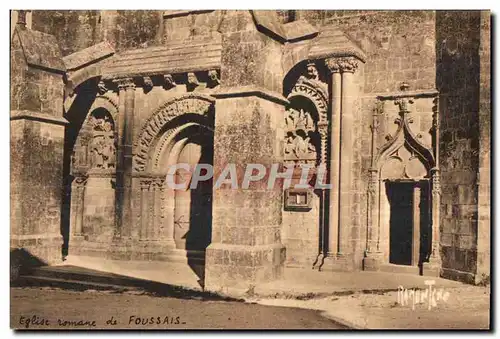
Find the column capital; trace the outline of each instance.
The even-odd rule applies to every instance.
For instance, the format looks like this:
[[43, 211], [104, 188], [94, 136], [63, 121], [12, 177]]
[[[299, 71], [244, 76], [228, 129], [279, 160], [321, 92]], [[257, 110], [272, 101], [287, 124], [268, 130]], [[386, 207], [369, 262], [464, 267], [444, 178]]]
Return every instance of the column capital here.
[[142, 190], [147, 190], [150, 188], [150, 184], [151, 186], [153, 180], [151, 179], [141, 179], [140, 182], [140, 186]]
[[325, 59], [325, 64], [331, 73], [353, 73], [357, 70], [358, 66], [358, 60], [354, 57], [334, 57]]
[[133, 78], [119, 78], [112, 81], [117, 84], [119, 90], [135, 89], [136, 86], [135, 85]]

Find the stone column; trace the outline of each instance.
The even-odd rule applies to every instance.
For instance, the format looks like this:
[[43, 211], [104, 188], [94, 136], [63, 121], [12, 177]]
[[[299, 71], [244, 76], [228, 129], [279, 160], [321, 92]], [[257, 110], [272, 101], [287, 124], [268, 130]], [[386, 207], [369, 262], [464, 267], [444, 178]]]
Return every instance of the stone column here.
[[420, 251], [420, 209], [421, 193], [421, 189], [418, 184], [414, 187], [413, 194], [413, 225], [412, 256], [412, 265], [416, 267], [419, 263]]
[[88, 177], [89, 176], [77, 176], [74, 180], [73, 188], [74, 200], [72, 202], [76, 203], [75, 206], [76, 208], [74, 212], [76, 213], [71, 217], [73, 229], [72, 235], [79, 236], [83, 234], [83, 223], [84, 201], [84, 195], [85, 187]]
[[155, 240], [159, 240], [159, 233], [162, 221], [162, 206], [161, 206], [163, 191], [164, 190], [163, 185], [162, 179], [156, 179], [153, 183], [154, 196], [153, 201], [153, 211], [154, 221], [152, 225], [153, 226], [150, 233], [151, 239]]
[[432, 231], [431, 254], [429, 258], [429, 262], [424, 263], [423, 270], [424, 275], [440, 276], [441, 263], [440, 248], [440, 215], [441, 197], [440, 174], [439, 169], [435, 168], [431, 170], [432, 190], [431, 189], [432, 206], [432, 213], [431, 217], [432, 221]]
[[439, 165], [439, 138], [440, 134], [439, 107], [439, 99], [435, 98], [435, 103], [433, 119], [433, 128], [434, 138], [433, 142], [434, 154], [436, 165], [435, 167], [431, 169], [431, 210], [432, 208], [431, 216], [432, 232], [431, 239], [431, 253], [428, 262], [423, 263], [423, 275], [439, 276], [442, 264], [440, 252], [440, 219], [441, 197], [440, 172]]
[[117, 164], [116, 173], [116, 214], [115, 218], [116, 234], [117, 238], [124, 237], [130, 237], [133, 220], [132, 217], [131, 200], [132, 192], [132, 153], [134, 114], [135, 90], [135, 85], [132, 78], [116, 79], [119, 91], [119, 107], [118, 130]]
[[148, 179], [144, 180], [144, 179], [140, 181], [141, 189], [141, 224], [140, 229], [139, 236], [141, 240], [147, 240], [147, 230], [149, 222], [149, 213], [148, 209], [149, 205], [149, 192], [151, 184], [151, 180]]
[[342, 256], [349, 252], [349, 228], [351, 224], [351, 217], [352, 211], [350, 202], [352, 193], [351, 189], [352, 185], [351, 178], [353, 153], [353, 109], [354, 99], [358, 96], [358, 92], [353, 82], [354, 73], [359, 65], [357, 61], [354, 57], [340, 58], [342, 74], [342, 89], [340, 142], [339, 181], [339, 218], [338, 241], [338, 255]]
[[325, 60], [325, 63], [330, 72], [330, 110], [329, 114], [330, 118], [330, 148], [329, 171], [329, 183], [333, 186], [329, 191], [329, 207], [328, 238], [328, 248], [327, 257], [335, 257], [338, 251], [339, 209], [339, 198], [340, 176], [339, 169], [340, 163], [340, 146], [341, 124], [341, 85], [341, 79], [339, 58], [330, 58]]

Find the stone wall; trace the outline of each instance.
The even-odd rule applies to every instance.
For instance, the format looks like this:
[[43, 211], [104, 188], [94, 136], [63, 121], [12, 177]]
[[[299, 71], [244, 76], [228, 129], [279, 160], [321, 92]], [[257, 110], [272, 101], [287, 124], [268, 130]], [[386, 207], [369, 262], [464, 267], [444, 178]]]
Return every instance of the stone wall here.
[[480, 41], [480, 12], [444, 12], [438, 11], [436, 15], [436, 43], [437, 57], [436, 84], [440, 94], [440, 122], [441, 126], [440, 147], [440, 156], [442, 184], [441, 237], [441, 251], [445, 276], [453, 278], [472, 281], [477, 267], [477, 239], [478, 199], [477, 180], [479, 144], [479, 91], [480, 67], [478, 50]]
[[491, 232], [491, 194], [490, 196], [491, 188], [490, 170], [491, 162], [491, 56], [490, 47], [491, 31], [490, 17], [491, 13], [488, 11], [481, 11], [481, 33], [479, 50], [480, 66], [479, 113], [479, 148], [478, 191], [478, 205], [477, 266], [476, 282], [487, 281], [490, 275], [490, 261], [491, 253], [490, 246], [491, 242], [490, 238]]
[[162, 11], [152, 10], [121, 10], [117, 11], [75, 10], [54, 11], [35, 10], [32, 14], [32, 29], [54, 35], [57, 38], [63, 57], [106, 40], [118, 51], [156, 45], [161, 42], [162, 21]]
[[[61, 261], [61, 246], [60, 223], [64, 125], [65, 121], [62, 117], [63, 83], [62, 61], [58, 49], [53, 49], [53, 37], [30, 32], [22, 25], [17, 25], [11, 43], [11, 90], [10, 107], [11, 145], [10, 149], [11, 167], [11, 248], [21, 248], [37, 260], [47, 263], [55, 263]], [[38, 62], [49, 69], [43, 69], [26, 63], [27, 59], [34, 63], [33, 55], [38, 55]]]

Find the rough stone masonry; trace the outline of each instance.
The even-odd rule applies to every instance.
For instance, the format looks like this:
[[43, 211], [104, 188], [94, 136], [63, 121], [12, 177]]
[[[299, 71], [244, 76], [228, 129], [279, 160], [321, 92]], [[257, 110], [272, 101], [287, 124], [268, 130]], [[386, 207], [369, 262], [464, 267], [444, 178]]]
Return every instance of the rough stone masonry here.
[[[337, 271], [377, 270], [439, 276], [478, 284], [490, 278], [490, 12], [484, 11], [325, 11], [293, 10], [279, 11], [211, 10], [147, 11], [21, 11], [11, 11], [11, 258], [15, 265], [55, 264], [67, 256], [91, 256], [105, 259], [185, 262], [198, 273], [203, 288], [214, 291], [248, 290], [257, 284], [280, 278], [285, 267], [301, 267], [333, 274]], [[324, 167], [330, 188], [266, 187], [253, 182], [246, 188], [223, 185], [214, 190], [214, 179], [206, 180], [191, 188], [176, 191], [164, 184], [168, 167], [179, 163], [211, 165], [216, 175], [231, 163], [241, 175], [248, 164], [292, 166], [294, 183], [300, 181], [301, 166], [311, 167], [309, 179], [313, 182]]]

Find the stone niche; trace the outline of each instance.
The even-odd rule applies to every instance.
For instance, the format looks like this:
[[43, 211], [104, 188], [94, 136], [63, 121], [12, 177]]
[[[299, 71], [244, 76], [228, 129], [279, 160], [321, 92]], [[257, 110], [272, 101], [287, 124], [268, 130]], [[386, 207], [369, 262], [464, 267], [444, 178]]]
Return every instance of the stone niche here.
[[[309, 168], [306, 182], [314, 186], [316, 178], [318, 165], [325, 163], [327, 138], [326, 129], [327, 123], [326, 119], [327, 99], [327, 84], [320, 80], [316, 62], [299, 64], [300, 73], [288, 95], [290, 102], [285, 112], [284, 147], [284, 166], [294, 166], [292, 186], [300, 183], [302, 172]], [[283, 242], [287, 249], [287, 256], [285, 264], [292, 267], [311, 267], [317, 258], [321, 218], [320, 216], [321, 204], [325, 201], [324, 191], [311, 188], [290, 188], [284, 190], [283, 211], [283, 227], [282, 232]]]
[[[85, 120], [75, 143], [71, 164], [71, 175], [73, 179], [72, 183], [70, 229], [71, 233], [70, 244], [72, 254], [93, 254], [88, 250], [99, 245], [104, 250], [112, 239], [114, 230], [115, 198], [114, 182], [116, 163], [116, 135], [115, 122], [111, 113], [104, 108], [98, 107], [91, 111]], [[82, 242], [88, 243], [85, 246]]]

